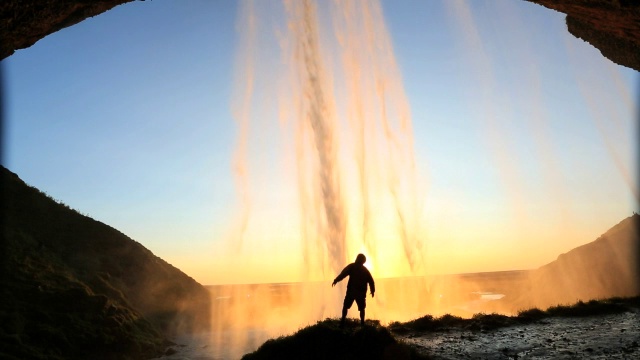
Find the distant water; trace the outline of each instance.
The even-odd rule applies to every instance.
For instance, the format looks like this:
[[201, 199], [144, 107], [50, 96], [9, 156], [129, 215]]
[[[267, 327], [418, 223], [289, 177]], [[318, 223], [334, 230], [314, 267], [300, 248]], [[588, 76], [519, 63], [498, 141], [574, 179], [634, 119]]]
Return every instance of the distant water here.
[[[203, 333], [190, 336], [186, 335], [171, 340], [177, 345], [170, 347], [177, 352], [172, 354], [161, 356], [152, 360], [232, 360], [241, 358], [244, 354], [252, 352], [270, 338], [269, 332], [264, 330], [255, 329], [243, 331], [243, 334], [228, 332], [221, 336], [227, 340], [217, 343], [222, 346], [214, 346], [211, 339], [219, 338], [221, 334], [207, 333]], [[249, 341], [243, 346], [234, 345], [233, 339], [241, 336], [250, 338], [254, 341]]]

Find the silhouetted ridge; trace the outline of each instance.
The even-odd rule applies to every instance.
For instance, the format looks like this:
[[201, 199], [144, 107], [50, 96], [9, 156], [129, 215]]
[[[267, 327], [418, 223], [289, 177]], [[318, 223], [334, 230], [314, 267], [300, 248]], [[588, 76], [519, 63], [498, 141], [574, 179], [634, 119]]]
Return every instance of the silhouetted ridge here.
[[520, 300], [518, 305], [522, 308], [534, 305], [540, 307], [571, 303], [580, 300], [602, 299], [612, 297], [631, 297], [640, 295], [640, 242], [639, 238], [640, 228], [640, 215], [634, 214], [614, 226], [594, 241], [573, 249], [566, 253], [559, 255], [556, 260], [531, 272], [531, 287]]
[[194, 280], [120, 232], [58, 203], [40, 191], [25, 184], [20, 178], [3, 167], [1, 172], [3, 243], [3, 266], [0, 332], [0, 358], [106, 358], [147, 357], [158, 353], [166, 345], [165, 336], [179, 332], [209, 328], [210, 299], [207, 290]]

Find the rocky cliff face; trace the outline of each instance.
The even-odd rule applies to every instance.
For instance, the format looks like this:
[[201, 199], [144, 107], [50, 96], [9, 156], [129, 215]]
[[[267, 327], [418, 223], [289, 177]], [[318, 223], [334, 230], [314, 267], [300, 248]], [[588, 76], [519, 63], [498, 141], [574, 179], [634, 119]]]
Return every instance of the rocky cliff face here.
[[634, 0], [526, 0], [566, 14], [566, 23], [569, 32], [576, 37], [584, 40], [600, 50], [604, 56], [621, 65], [640, 71], [640, 1]]
[[[600, 50], [603, 55], [616, 63], [640, 71], [640, 2], [633, 0], [526, 0], [566, 14], [566, 21], [569, 33], [584, 40]], [[0, 60], [10, 56], [14, 51], [28, 47], [47, 35], [108, 10], [116, 6], [133, 0], [103, 0], [99, 1], [71, 0], [5, 0], [0, 3]]]
[[2, 212], [2, 275], [0, 282], [0, 358], [49, 358], [72, 359], [99, 358], [112, 359], [151, 357], [164, 349], [167, 336], [186, 331], [208, 329], [210, 318], [210, 297], [208, 291], [194, 280], [152, 253], [141, 245], [111, 227], [82, 215], [29, 186], [8, 170], [2, 167], [0, 181]]
[[0, 59], [4, 59], [12, 54], [17, 50], [29, 47], [42, 38], [61, 29], [79, 23], [85, 19], [102, 13], [116, 6], [133, 0], [102, 0], [98, 1], [76, 0], [3, 0], [0, 4]]

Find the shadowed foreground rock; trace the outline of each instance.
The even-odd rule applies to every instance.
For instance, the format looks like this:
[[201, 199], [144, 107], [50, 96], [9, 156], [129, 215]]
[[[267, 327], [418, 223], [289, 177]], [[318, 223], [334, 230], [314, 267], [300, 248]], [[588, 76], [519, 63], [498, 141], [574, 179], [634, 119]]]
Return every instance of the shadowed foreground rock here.
[[270, 340], [265, 343], [255, 352], [243, 356], [241, 360], [279, 359], [284, 360], [288, 359], [339, 360], [388, 360], [426, 360], [430, 357], [421, 355], [398, 340], [384, 327], [377, 321], [368, 320], [366, 326], [362, 327], [355, 320], [349, 319], [344, 329], [339, 328], [340, 321], [336, 319], [326, 319], [315, 324], [302, 329], [292, 335]]
[[14, 174], [2, 167], [0, 181], [2, 212], [2, 277], [0, 283], [0, 358], [30, 359], [35, 358], [60, 359], [135, 359], [152, 357], [162, 351], [167, 345], [165, 338], [176, 333], [209, 329], [210, 300], [208, 291], [194, 280], [153, 254], [141, 245], [111, 227], [82, 215], [27, 185]]

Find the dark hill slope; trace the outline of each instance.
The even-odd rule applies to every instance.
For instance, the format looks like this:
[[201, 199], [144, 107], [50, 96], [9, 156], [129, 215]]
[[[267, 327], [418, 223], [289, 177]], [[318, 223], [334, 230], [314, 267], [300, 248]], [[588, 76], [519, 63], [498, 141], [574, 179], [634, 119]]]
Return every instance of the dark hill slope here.
[[0, 182], [2, 210], [2, 269], [0, 305], [0, 358], [120, 358], [142, 358], [155, 354], [162, 349], [165, 335], [207, 327], [210, 320], [210, 299], [207, 290], [184, 273], [154, 255], [141, 245], [114, 229], [79, 213], [53, 200], [38, 190], [25, 184], [19, 177], [2, 167]]
[[521, 309], [532, 306], [543, 307], [572, 303], [579, 300], [583, 301], [613, 297], [628, 297], [640, 295], [640, 215], [634, 214], [614, 226], [594, 241], [579, 247], [559, 256], [556, 260], [531, 272], [530, 290], [519, 300]]

